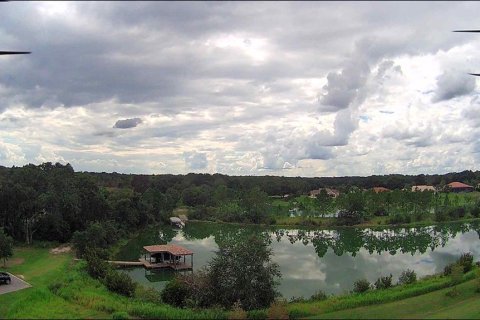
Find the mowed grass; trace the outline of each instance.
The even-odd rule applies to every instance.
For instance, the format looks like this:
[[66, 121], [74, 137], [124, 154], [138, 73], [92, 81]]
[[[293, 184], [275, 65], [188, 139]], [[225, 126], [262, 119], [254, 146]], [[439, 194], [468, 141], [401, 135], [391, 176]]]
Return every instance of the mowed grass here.
[[448, 297], [445, 293], [452, 289], [450, 288], [439, 290], [415, 297], [389, 303], [379, 305], [355, 308], [334, 312], [316, 315], [311, 318], [318, 319], [347, 319], [351, 318], [360, 319], [480, 319], [480, 293], [475, 292], [478, 280], [471, 280], [462, 284], [458, 285], [459, 295], [455, 297]]
[[6, 294], [0, 295], [0, 318], [104, 318], [109, 317], [107, 313], [101, 311], [89, 309], [66, 300], [53, 294], [48, 288], [48, 284], [56, 280], [60, 276], [67, 271], [68, 264], [72, 259], [71, 254], [60, 254], [56, 255], [50, 254], [48, 248], [17, 247], [14, 251], [14, 258], [23, 259], [21, 264], [11, 266], [3, 269], [17, 276], [21, 275], [33, 287], [22, 290]]

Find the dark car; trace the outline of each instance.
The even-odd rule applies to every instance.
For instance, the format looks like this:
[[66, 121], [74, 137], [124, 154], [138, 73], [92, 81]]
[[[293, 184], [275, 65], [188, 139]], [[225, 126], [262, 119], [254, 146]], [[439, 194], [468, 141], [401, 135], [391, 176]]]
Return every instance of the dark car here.
[[11, 279], [10, 275], [4, 272], [0, 272], [0, 283], [10, 284], [11, 283]]

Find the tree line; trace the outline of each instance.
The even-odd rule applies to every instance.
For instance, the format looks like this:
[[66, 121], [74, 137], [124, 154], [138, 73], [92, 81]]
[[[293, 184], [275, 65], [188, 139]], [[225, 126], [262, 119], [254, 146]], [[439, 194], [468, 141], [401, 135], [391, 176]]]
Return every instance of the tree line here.
[[0, 166], [0, 227], [17, 241], [31, 242], [35, 239], [65, 242], [70, 240], [75, 231], [84, 231], [92, 222], [101, 223], [118, 233], [135, 231], [147, 225], [160, 222], [167, 222], [174, 208], [184, 205], [193, 208], [189, 214], [190, 218], [202, 220], [216, 220], [261, 223], [269, 223], [271, 218], [269, 214], [269, 196], [286, 194], [295, 195], [307, 194], [310, 190], [323, 187], [335, 187], [345, 192], [355, 186], [359, 188], [368, 188], [379, 186], [395, 189], [421, 184], [441, 185], [457, 180], [476, 185], [480, 180], [480, 172], [466, 171], [441, 175], [393, 175], [362, 177], [320, 177], [316, 178], [261, 176], [229, 176], [221, 174], [147, 175], [108, 173], [75, 172], [72, 165], [48, 162], [38, 165], [29, 164], [22, 167], [9, 168]]

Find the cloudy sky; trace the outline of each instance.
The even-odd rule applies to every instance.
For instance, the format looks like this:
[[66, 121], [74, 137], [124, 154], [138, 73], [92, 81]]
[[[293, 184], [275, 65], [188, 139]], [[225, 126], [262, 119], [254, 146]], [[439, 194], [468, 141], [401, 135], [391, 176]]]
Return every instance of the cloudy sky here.
[[8, 166], [52, 162], [71, 163], [76, 171], [97, 171], [150, 174], [200, 172], [240, 175], [327, 176], [386, 174], [424, 174], [480, 169], [480, 103], [477, 79], [466, 73], [480, 71], [480, 34], [450, 32], [457, 29], [479, 29], [480, 2], [385, 2], [97, 2], [0, 2], [0, 50], [32, 50], [29, 56], [0, 56], [0, 165]]

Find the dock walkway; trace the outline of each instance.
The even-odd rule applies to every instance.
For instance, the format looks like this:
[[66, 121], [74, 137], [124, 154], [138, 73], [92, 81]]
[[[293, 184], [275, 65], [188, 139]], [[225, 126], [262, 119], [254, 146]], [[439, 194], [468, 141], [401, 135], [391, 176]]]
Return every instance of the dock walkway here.
[[108, 263], [119, 266], [126, 266], [124, 267], [133, 266], [142, 266], [147, 269], [171, 268], [175, 270], [187, 270], [192, 269], [191, 265], [186, 263], [178, 262], [176, 264], [172, 263], [149, 263], [151, 262], [144, 260], [146, 259], [139, 259], [139, 261], [107, 261]]

